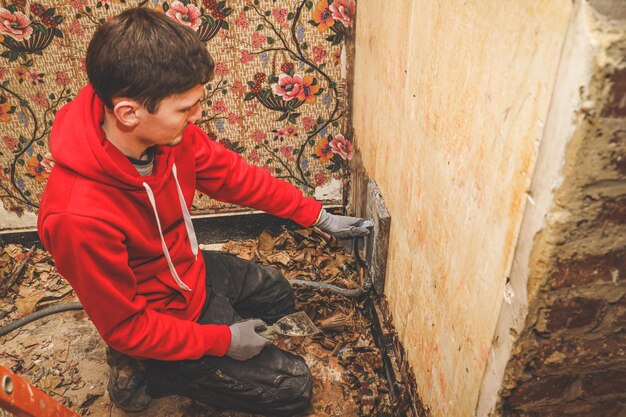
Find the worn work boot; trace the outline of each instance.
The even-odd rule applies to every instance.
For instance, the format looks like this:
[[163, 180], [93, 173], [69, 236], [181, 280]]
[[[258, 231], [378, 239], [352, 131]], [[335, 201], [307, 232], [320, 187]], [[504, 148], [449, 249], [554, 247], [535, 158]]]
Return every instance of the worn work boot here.
[[140, 361], [123, 354], [109, 347], [107, 350], [107, 362], [110, 367], [110, 373], [108, 385], [109, 396], [113, 404], [126, 411], [137, 412], [145, 410], [150, 404], [152, 397], [148, 394], [147, 389], [146, 369], [144, 364]]

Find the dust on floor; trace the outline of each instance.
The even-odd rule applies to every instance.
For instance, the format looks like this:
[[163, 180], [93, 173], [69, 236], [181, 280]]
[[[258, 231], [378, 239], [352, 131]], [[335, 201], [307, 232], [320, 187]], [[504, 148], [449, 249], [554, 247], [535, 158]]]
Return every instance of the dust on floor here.
[[[101, 416], [123, 416], [127, 415], [156, 417], [191, 416], [245, 417], [249, 414], [217, 409], [182, 397], [172, 396], [153, 401], [148, 409], [141, 413], [126, 414], [111, 404], [107, 394], [108, 367], [105, 358], [106, 346], [83, 311], [75, 311], [56, 314], [31, 323], [0, 338], [0, 364], [21, 376], [54, 398], [82, 415]], [[302, 416], [390, 416], [399, 414], [398, 407], [390, 402], [380, 354], [372, 339], [369, 323], [359, 302], [324, 290], [296, 286], [297, 308], [305, 311], [324, 332], [313, 338], [285, 338], [274, 341], [278, 346], [303, 356], [311, 368], [314, 379], [313, 407]], [[225, 243], [222, 249], [244, 258], [275, 266], [289, 279], [301, 279], [327, 282], [346, 288], [356, 288], [360, 284], [355, 259], [322, 234], [311, 230], [293, 231], [284, 230], [278, 237], [264, 231], [258, 239]], [[77, 301], [71, 288], [55, 269], [50, 255], [44, 250], [9, 244], [0, 249], [0, 326], [50, 305]]]

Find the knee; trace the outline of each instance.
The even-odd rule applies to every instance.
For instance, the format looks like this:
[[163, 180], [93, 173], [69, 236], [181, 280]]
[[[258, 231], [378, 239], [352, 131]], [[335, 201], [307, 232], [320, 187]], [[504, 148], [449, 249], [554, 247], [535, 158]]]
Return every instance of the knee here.
[[286, 314], [295, 311], [295, 296], [290, 283], [283, 275], [280, 271], [274, 268], [268, 268], [267, 271], [270, 278], [269, 286], [268, 290], [271, 295], [272, 302], [275, 306], [275, 308]]
[[286, 288], [290, 287], [289, 281], [285, 277], [280, 270], [272, 266], [266, 266], [265, 270], [267, 274], [270, 285], [276, 286], [280, 288]]
[[297, 367], [294, 371], [292, 379], [293, 381], [293, 386], [291, 390], [291, 396], [295, 402], [302, 402], [307, 404], [311, 401], [312, 393], [312, 375], [310, 369], [303, 359], [302, 361], [297, 363]]
[[281, 399], [279, 408], [275, 412], [282, 415], [291, 415], [299, 413], [305, 410], [310, 406], [312, 397], [312, 391], [313, 385], [311, 371], [303, 359], [299, 358], [300, 360], [293, 362], [288, 376], [281, 385]]

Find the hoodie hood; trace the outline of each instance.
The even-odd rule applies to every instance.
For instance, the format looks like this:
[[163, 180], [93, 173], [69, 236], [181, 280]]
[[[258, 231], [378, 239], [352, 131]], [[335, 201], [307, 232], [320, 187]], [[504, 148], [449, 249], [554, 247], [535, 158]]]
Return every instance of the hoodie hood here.
[[58, 111], [53, 124], [50, 137], [50, 150], [55, 163], [74, 172], [83, 177], [121, 189], [128, 190], [144, 191], [144, 183], [148, 184], [152, 189], [158, 189], [169, 176], [174, 162], [174, 149], [169, 147], [155, 147], [155, 162], [152, 176], [141, 177], [126, 156], [110, 142], [106, 138], [102, 125], [104, 118], [104, 104], [95, 93], [92, 86], [89, 84], [79, 92], [76, 98]]

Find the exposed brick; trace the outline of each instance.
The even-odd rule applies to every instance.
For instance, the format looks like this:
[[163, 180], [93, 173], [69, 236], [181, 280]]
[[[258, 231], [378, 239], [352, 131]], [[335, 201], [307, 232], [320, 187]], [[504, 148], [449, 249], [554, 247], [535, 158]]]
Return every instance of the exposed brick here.
[[608, 77], [612, 85], [608, 98], [601, 113], [603, 117], [622, 117], [626, 116], [626, 103], [622, 100], [626, 95], [626, 69], [617, 69]]
[[562, 340], [553, 338], [541, 341], [537, 347], [537, 357], [533, 363], [537, 372], [544, 374], [561, 370], [572, 369], [581, 366], [593, 366], [600, 369], [618, 363], [626, 364], [626, 333], [620, 332], [606, 335], [593, 339], [569, 338]]
[[548, 318], [547, 329], [552, 332], [563, 329], [572, 329], [584, 327], [595, 322], [600, 314], [603, 303], [604, 304], [603, 300], [597, 300], [585, 298], [571, 298], [573, 299], [558, 300], [551, 306]]
[[556, 266], [556, 271], [552, 274], [551, 281], [551, 288], [556, 289], [570, 287], [578, 287], [588, 285], [595, 282], [606, 282], [614, 280], [616, 276], [622, 275], [621, 279], [626, 278], [623, 276], [626, 272], [626, 250], [623, 249], [602, 255], [588, 256], [581, 259], [559, 260]]
[[610, 395], [622, 395], [626, 398], [626, 369], [621, 369], [619, 370], [615, 370], [607, 371], [585, 375], [582, 379], [582, 395], [587, 397]]
[[617, 400], [611, 401], [603, 401], [596, 403], [586, 403], [582, 402], [572, 403], [563, 403], [556, 405], [551, 405], [529, 410], [512, 410], [503, 414], [507, 417], [622, 417], [626, 415], [626, 404]]
[[521, 383], [513, 389], [511, 396], [506, 401], [506, 407], [515, 408], [537, 402], [558, 402], [562, 400], [570, 386], [575, 382], [576, 377], [571, 375], [560, 375], [562, 376], [536, 377], [532, 379]]
[[626, 196], [622, 196], [622, 197], [614, 199], [605, 199], [602, 205], [602, 208], [598, 214], [597, 219], [608, 221], [609, 223], [620, 224], [626, 224]]

